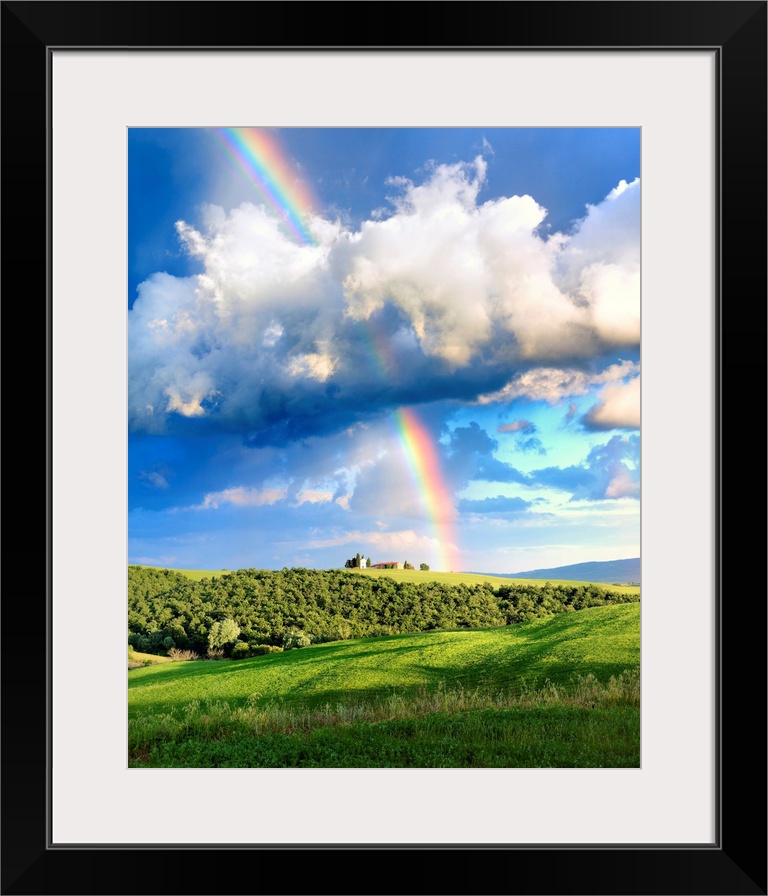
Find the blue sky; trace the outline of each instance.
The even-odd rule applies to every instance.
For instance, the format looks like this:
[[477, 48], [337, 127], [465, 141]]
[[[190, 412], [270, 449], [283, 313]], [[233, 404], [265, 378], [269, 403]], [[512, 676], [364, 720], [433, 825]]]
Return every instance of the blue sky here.
[[129, 562], [185, 568], [339, 567], [354, 554], [460, 570], [506, 572], [639, 555], [640, 130], [636, 129], [333, 129], [131, 129], [129, 133]]

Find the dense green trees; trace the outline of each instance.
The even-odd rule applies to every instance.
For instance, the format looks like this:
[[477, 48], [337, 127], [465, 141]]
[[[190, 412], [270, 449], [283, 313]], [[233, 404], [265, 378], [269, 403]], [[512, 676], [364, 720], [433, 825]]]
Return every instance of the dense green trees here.
[[291, 637], [299, 632], [313, 643], [445, 628], [486, 627], [517, 623], [531, 618], [606, 604], [638, 601], [640, 596], [614, 593], [595, 586], [505, 585], [495, 588], [488, 582], [478, 585], [451, 585], [434, 582], [397, 582], [393, 578], [351, 575], [340, 570], [321, 571], [299, 568], [274, 571], [245, 569], [197, 582], [163, 570], [129, 567], [128, 639], [140, 652], [161, 653], [175, 646], [205, 655], [210, 647], [240, 656], [257, 655], [267, 647], [298, 646]]

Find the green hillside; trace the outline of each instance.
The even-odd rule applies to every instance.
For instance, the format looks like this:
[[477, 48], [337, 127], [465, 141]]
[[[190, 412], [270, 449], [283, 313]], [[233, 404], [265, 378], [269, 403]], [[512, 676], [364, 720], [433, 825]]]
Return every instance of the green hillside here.
[[574, 674], [593, 674], [601, 681], [639, 664], [639, 603], [588, 609], [503, 628], [433, 632], [321, 644], [297, 650], [236, 661], [175, 663], [133, 670], [129, 675], [129, 714], [165, 713], [180, 709], [191, 701], [209, 699], [226, 700], [232, 705], [259, 705], [274, 701], [311, 706], [319, 703], [364, 699], [394, 690], [400, 693], [442, 685], [492, 689], [519, 689], [527, 682], [567, 682]]
[[[545, 581], [539, 578], [515, 578], [511, 577], [462, 572], [449, 572], [410, 570], [395, 570], [353, 569], [347, 571], [353, 574], [359, 574], [367, 576], [388, 576], [399, 582], [426, 582], [430, 581], [446, 584], [460, 584], [471, 585], [487, 583], [495, 589], [505, 585], [532, 585], [538, 587], [544, 585]], [[546, 580], [552, 585], [585, 585], [596, 584], [600, 587], [615, 593], [628, 594], [640, 594], [640, 586], [618, 585], [561, 579]]]
[[321, 571], [303, 568], [276, 570], [241, 570], [198, 582], [176, 572], [130, 566], [128, 570], [128, 643], [140, 652], [162, 655], [173, 649], [190, 650], [202, 656], [219, 646], [227, 657], [258, 657], [269, 647], [289, 647], [296, 638], [316, 645], [335, 641], [464, 628], [476, 630], [527, 622], [533, 619], [602, 606], [640, 602], [639, 594], [620, 593], [595, 585], [557, 585], [479, 581], [473, 584], [417, 579], [418, 574], [406, 571], [407, 578], [336, 570]]
[[[398, 582], [413, 582], [417, 583], [434, 582], [453, 585], [458, 584], [473, 585], [487, 583], [495, 589], [503, 585], [514, 585], [529, 584], [540, 588], [545, 582], [539, 578], [524, 579], [501, 576], [492, 576], [475, 573], [409, 570], [342, 569], [339, 571], [351, 574], [358, 574], [370, 577], [388, 576]], [[596, 584], [613, 592], [625, 594], [640, 594], [640, 586], [618, 585], [561, 579], [550, 579], [550, 585], [581, 585]], [[204, 570], [168, 569], [169, 572], [180, 574], [193, 581], [201, 581], [205, 579], [220, 578], [233, 572], [228, 570]], [[165, 569], [160, 567], [154, 567], [136, 564], [137, 568], [150, 569]]]
[[149, 566], [144, 564], [130, 564], [130, 566], [134, 566], [141, 569], [154, 570], [166, 570], [171, 573], [178, 573], [193, 581], [200, 581], [216, 577], [220, 577], [229, 573], [230, 571], [225, 569], [217, 570], [196, 570]]
[[179, 662], [129, 671], [129, 767], [358, 768], [368, 767], [409, 768], [640, 767], [639, 603], [585, 609], [502, 628], [430, 632], [330, 643], [242, 660]]

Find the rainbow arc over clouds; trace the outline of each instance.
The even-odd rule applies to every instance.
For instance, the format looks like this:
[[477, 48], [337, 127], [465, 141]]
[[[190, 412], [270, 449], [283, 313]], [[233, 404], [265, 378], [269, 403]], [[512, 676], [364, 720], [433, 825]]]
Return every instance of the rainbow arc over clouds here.
[[[307, 219], [318, 205], [310, 187], [299, 179], [275, 134], [259, 128], [220, 128], [213, 131], [217, 146], [254, 189], [261, 202], [277, 219], [286, 233], [303, 245], [313, 246], [317, 244], [307, 226]], [[442, 472], [440, 461], [433, 439], [415, 411], [409, 408], [402, 408], [392, 413], [397, 433], [436, 545], [435, 551], [440, 569], [447, 571], [459, 569], [459, 555], [454, 528], [455, 509]], [[377, 337], [369, 321], [361, 321], [361, 332], [369, 350], [376, 374], [386, 379], [390, 375], [395, 362], [385, 340]]]
[[404, 454], [420, 496], [433, 536], [437, 542], [438, 563], [442, 571], [459, 571], [459, 553], [454, 528], [455, 508], [443, 475], [438, 454], [432, 437], [415, 411], [409, 408], [399, 408], [393, 415]]
[[296, 171], [290, 164], [276, 135], [258, 128], [221, 128], [214, 131], [217, 144], [254, 189], [262, 202], [278, 219], [286, 232], [303, 245], [315, 245], [316, 242], [307, 227], [306, 220], [317, 204], [311, 189], [297, 177]]

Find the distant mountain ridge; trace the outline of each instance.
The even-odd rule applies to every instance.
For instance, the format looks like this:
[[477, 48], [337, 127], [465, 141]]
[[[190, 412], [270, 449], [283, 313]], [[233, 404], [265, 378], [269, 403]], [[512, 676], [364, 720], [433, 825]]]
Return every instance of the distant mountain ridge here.
[[554, 579], [581, 581], [610, 584], [617, 584], [640, 583], [641, 566], [640, 557], [598, 562], [586, 562], [546, 569], [538, 569], [520, 572], [499, 574], [509, 578]]

